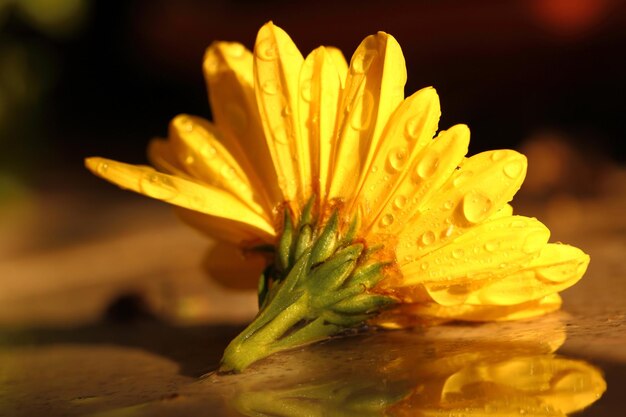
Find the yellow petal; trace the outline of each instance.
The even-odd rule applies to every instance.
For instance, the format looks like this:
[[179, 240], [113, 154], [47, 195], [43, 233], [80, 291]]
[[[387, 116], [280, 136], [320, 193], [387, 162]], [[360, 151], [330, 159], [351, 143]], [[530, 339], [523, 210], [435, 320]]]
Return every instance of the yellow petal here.
[[310, 192], [310, 163], [309, 146], [300, 136], [297, 115], [299, 78], [300, 70], [304, 60], [296, 46], [286, 32], [269, 22], [260, 29], [257, 36], [254, 52], [255, 93], [268, 147], [275, 166], [279, 186], [285, 199], [296, 209], [301, 206], [306, 194]]
[[265, 141], [263, 127], [258, 112], [254, 88], [253, 65], [253, 54], [239, 43], [223, 42], [215, 42], [206, 50], [203, 66], [214, 122], [221, 134], [220, 139], [223, 144], [243, 168], [255, 190], [262, 194], [268, 206], [273, 207], [283, 201], [282, 192], [278, 187], [274, 165]]
[[337, 148], [334, 158], [329, 198], [352, 198], [364, 180], [365, 174], [375, 154], [384, 128], [389, 118], [403, 100], [406, 71], [404, 59], [399, 45], [393, 37], [380, 31], [378, 34], [369, 36], [362, 42], [353, 55], [342, 99], [338, 121], [338, 137]]
[[211, 278], [228, 288], [244, 290], [258, 289], [259, 278], [266, 266], [266, 259], [258, 253], [253, 251], [242, 251], [238, 246], [222, 243], [216, 243], [208, 252], [204, 261], [204, 265]]
[[332, 59], [325, 47], [319, 47], [308, 55], [301, 70], [300, 79], [299, 114], [301, 135], [310, 146], [311, 173], [314, 190], [321, 201], [326, 198], [329, 173], [329, 168], [336, 131], [336, 120], [341, 90], [341, 83], [340, 76]]
[[491, 215], [489, 219], [494, 219], [504, 217], [509, 217], [513, 215], [513, 207], [509, 204], [507, 203], [498, 210]]
[[161, 171], [184, 178], [189, 179], [191, 178], [185, 170], [183, 165], [179, 163], [170, 145], [171, 145], [169, 141], [161, 139], [154, 139], [149, 142], [147, 153], [149, 161]]
[[266, 235], [274, 236], [275, 232], [272, 224], [265, 218], [256, 213], [227, 192], [208, 185], [204, 185], [178, 177], [160, 173], [150, 167], [132, 165], [97, 157], [85, 159], [86, 167], [93, 173], [119, 186], [162, 201], [198, 212], [249, 225], [259, 230]]
[[[369, 236], [381, 233], [394, 235], [400, 233], [405, 227], [417, 214], [428, 207], [428, 203], [432, 196], [436, 194], [453, 173], [467, 152], [469, 141], [469, 129], [464, 125], [457, 125], [446, 131], [441, 131], [435, 140], [428, 140], [427, 145], [412, 162], [398, 186], [388, 195], [386, 203], [381, 210], [370, 222]], [[379, 193], [385, 193], [385, 187], [382, 183], [376, 187], [380, 189]]]
[[271, 208], [261, 206], [262, 199], [253, 188], [246, 174], [235, 159], [221, 143], [217, 136], [217, 132], [210, 122], [199, 118], [185, 115], [181, 115], [174, 118], [170, 124], [170, 136], [171, 146], [179, 161], [191, 176], [230, 193], [257, 213], [269, 218]]
[[407, 167], [411, 165], [425, 147], [430, 143], [437, 129], [437, 125], [440, 115], [440, 108], [438, 96], [433, 88], [426, 88], [417, 92], [402, 102], [387, 124], [370, 168], [365, 177], [364, 183], [355, 199], [366, 225], [378, 215], [398, 187], [405, 179], [408, 173]]
[[395, 288], [423, 284], [427, 284], [428, 294], [441, 304], [458, 304], [458, 300], [468, 296], [469, 287], [473, 282], [495, 279], [518, 270], [527, 265], [533, 258], [538, 256], [548, 240], [550, 232], [544, 225], [535, 219], [518, 216], [496, 219], [470, 229], [465, 233], [443, 246], [412, 262], [401, 265], [401, 271], [404, 276], [393, 282], [380, 284], [388, 287]]
[[518, 304], [543, 297], [553, 293], [562, 291], [578, 282], [585, 272], [589, 262], [589, 256], [576, 247], [560, 244], [548, 244], [543, 249], [540, 256], [531, 262], [529, 266], [519, 271], [488, 283], [476, 291], [472, 292], [466, 300], [469, 304], [482, 305], [507, 305]]
[[248, 247], [260, 244], [275, 244], [275, 234], [262, 230], [253, 225], [210, 215], [187, 209], [180, 207], [175, 207], [175, 212], [179, 217], [183, 221], [190, 226], [211, 237], [220, 241], [230, 243], [240, 247]]
[[436, 303], [424, 303], [407, 305], [405, 313], [409, 313], [426, 318], [446, 320], [481, 321], [503, 321], [525, 319], [543, 315], [559, 309], [562, 302], [560, 296], [555, 293], [538, 300], [535, 300], [520, 304], [508, 306], [477, 306], [468, 304], [464, 304], [452, 306], [443, 306]]
[[325, 46], [326, 50], [330, 56], [337, 70], [340, 77], [341, 85], [342, 89], [345, 85], [345, 83], [348, 72], [348, 64], [341, 50], [335, 47], [329, 46]]
[[400, 263], [404, 263], [412, 257], [416, 259], [433, 250], [437, 249], [475, 225], [484, 221], [511, 200], [523, 181], [527, 165], [525, 156], [511, 150], [487, 151], [467, 158], [459, 169], [455, 171], [450, 179], [433, 196], [428, 202], [424, 212], [419, 211], [409, 220], [399, 236], [397, 258]]

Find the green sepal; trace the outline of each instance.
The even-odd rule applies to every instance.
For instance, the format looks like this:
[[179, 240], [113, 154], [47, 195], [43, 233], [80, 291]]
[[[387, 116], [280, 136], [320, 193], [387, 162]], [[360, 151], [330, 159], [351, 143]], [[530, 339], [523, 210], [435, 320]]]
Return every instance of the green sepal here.
[[371, 317], [393, 302], [393, 298], [367, 292], [383, 277], [384, 262], [369, 262], [372, 252], [362, 243], [346, 239], [339, 234], [339, 216], [335, 210], [325, 224], [314, 231], [310, 205], [303, 213], [303, 222], [295, 227], [286, 213], [284, 224], [285, 229], [277, 244], [276, 263], [279, 268], [268, 267], [259, 283], [259, 298], [261, 309], [253, 322], [229, 344], [224, 354], [221, 367], [222, 371], [240, 371], [256, 361], [275, 352], [296, 347], [324, 339], [348, 329], [361, 326]]
[[382, 270], [388, 264], [384, 263], [378, 262], [377, 263], [367, 264], [361, 266], [356, 269], [350, 278], [349, 285], [362, 285], [369, 289], [375, 286], [383, 277]]
[[330, 257], [334, 252], [337, 245], [338, 223], [339, 221], [337, 211], [333, 212], [312, 249], [312, 264], [314, 265], [324, 261]]
[[341, 301], [332, 306], [334, 312], [348, 314], [369, 313], [380, 309], [392, 303], [393, 300], [385, 296], [374, 294], [360, 294]]
[[287, 209], [285, 209], [284, 218], [284, 227], [283, 232], [280, 238], [278, 243], [277, 254], [277, 258], [278, 268], [283, 271], [287, 271], [290, 266], [290, 257], [291, 249], [293, 241], [293, 228], [290, 216]]

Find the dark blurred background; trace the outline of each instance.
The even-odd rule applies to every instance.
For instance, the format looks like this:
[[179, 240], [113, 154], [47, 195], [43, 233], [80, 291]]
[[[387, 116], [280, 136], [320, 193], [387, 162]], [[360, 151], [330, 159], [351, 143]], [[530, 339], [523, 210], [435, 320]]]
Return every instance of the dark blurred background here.
[[490, 148], [519, 147], [538, 139], [570, 145], [588, 155], [614, 162], [624, 162], [626, 70], [626, 2], [617, 0], [592, 0], [372, 1], [271, 1], [264, 4], [245, 0], [204, 1], [200, 0], [0, 0], [0, 195], [9, 196], [20, 190], [52, 187], [60, 182], [96, 184], [82, 168], [83, 156], [100, 155], [136, 163], [145, 161], [145, 146], [151, 137], [165, 135], [168, 121], [181, 112], [210, 116], [200, 65], [204, 50], [213, 40], [237, 40], [252, 48], [257, 29], [270, 18], [289, 33], [304, 54], [322, 43], [339, 46], [348, 59], [363, 37], [381, 29], [394, 35], [403, 47], [409, 74], [406, 94], [428, 85], [435, 85], [441, 97], [443, 115], [440, 128], [466, 122], [472, 130], [471, 154]]

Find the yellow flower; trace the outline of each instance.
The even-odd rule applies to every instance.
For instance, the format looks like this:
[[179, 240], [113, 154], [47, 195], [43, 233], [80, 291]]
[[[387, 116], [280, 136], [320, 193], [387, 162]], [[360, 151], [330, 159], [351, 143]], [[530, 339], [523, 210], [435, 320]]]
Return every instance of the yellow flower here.
[[[590, 257], [575, 247], [548, 243], [549, 230], [536, 219], [513, 215], [509, 203], [521, 185], [526, 172], [526, 157], [512, 150], [497, 150], [466, 157], [470, 133], [464, 124], [437, 132], [440, 107], [434, 88], [424, 88], [404, 99], [405, 63], [399, 44], [391, 35], [381, 32], [363, 39], [348, 65], [339, 49], [321, 46], [304, 58], [288, 35], [270, 22], [259, 30], [253, 54], [239, 43], [215, 42], [207, 50], [203, 66], [215, 121], [181, 114], [171, 122], [168, 140], [154, 140], [149, 147], [150, 160], [161, 170], [90, 157], [85, 163], [92, 172], [118, 185], [180, 207], [183, 219], [213, 236], [247, 250], [274, 247], [275, 256], [260, 282], [261, 313], [251, 328], [272, 333], [272, 342], [255, 340], [268, 348], [231, 368], [239, 369], [274, 351], [326, 337], [371, 318], [380, 326], [395, 327], [414, 316], [438, 319], [499, 320], [530, 317], [555, 310], [561, 303], [558, 292], [574, 284], [585, 272]], [[389, 304], [397, 306], [376, 317]], [[283, 324], [272, 327], [275, 318]]]

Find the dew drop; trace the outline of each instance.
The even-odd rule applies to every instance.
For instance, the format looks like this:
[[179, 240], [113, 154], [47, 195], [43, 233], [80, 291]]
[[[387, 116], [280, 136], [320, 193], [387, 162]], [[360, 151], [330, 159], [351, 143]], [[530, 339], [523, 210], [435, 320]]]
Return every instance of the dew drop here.
[[268, 95], [273, 95], [277, 94], [278, 90], [278, 85], [275, 79], [270, 79], [263, 82], [261, 87], [263, 92]]
[[396, 196], [394, 200], [394, 205], [396, 209], [402, 209], [405, 207], [407, 200], [407, 199], [405, 196], [401, 195], [397, 196]]
[[242, 44], [236, 43], [230, 43], [228, 48], [226, 50], [228, 55], [233, 58], [241, 58], [243, 57], [245, 52], [245, 48]]
[[521, 161], [519, 160], [516, 160], [509, 162], [504, 166], [503, 171], [506, 176], [512, 179], [514, 179], [518, 178], [523, 169], [523, 165]]
[[378, 167], [375, 165], [373, 165], [370, 170], [371, 173], [376, 173], [378, 171]]
[[178, 189], [175, 187], [170, 178], [158, 173], [148, 173], [143, 175], [139, 182], [139, 187], [142, 192], [147, 195], [154, 198], [164, 200], [170, 200], [178, 195]]
[[495, 162], [501, 160], [506, 154], [506, 152], [502, 150], [496, 150], [491, 153], [491, 160]]
[[453, 180], [453, 186], [458, 188], [459, 187], [466, 183], [472, 177], [473, 173], [472, 171], [461, 171], [457, 177]]
[[220, 171], [220, 172], [223, 177], [227, 179], [231, 179], [234, 176], [235, 172], [234, 168], [230, 166], [226, 165], [223, 165]]
[[104, 162], [102, 162], [98, 164], [97, 168], [97, 172], [100, 174], [105, 174], [108, 170], [109, 166], [108, 163]]
[[390, 225], [394, 222], [394, 217], [393, 215], [388, 213], [389, 214], [385, 214], [381, 219], [380, 223], [382, 227], [386, 227]]
[[429, 267], [429, 263], [427, 262], [423, 262], [420, 266], [422, 270], [426, 271]]
[[206, 146], [202, 148], [200, 152], [205, 159], [211, 159], [216, 155], [217, 151], [215, 147], [213, 146]]
[[289, 144], [289, 137], [286, 126], [283, 124], [282, 124], [275, 126], [272, 130], [273, 134], [273, 138], [275, 142], [280, 144], [285, 145]]
[[433, 152], [428, 152], [419, 162], [417, 166], [416, 172], [419, 177], [423, 179], [426, 179], [432, 176], [436, 170], [439, 164], [439, 155]]
[[392, 169], [398, 171], [402, 169], [405, 165], [408, 159], [407, 150], [405, 147], [396, 147], [390, 151], [387, 158], [388, 162]]
[[260, 59], [266, 61], [274, 61], [277, 57], [277, 50], [275, 42], [273, 42], [271, 38], [266, 38], [259, 43], [255, 49], [256, 56]]
[[406, 121], [405, 127], [405, 134], [408, 140], [414, 140], [418, 138], [423, 129], [423, 117], [417, 116]]
[[186, 165], [192, 165], [195, 161], [195, 160], [193, 155], [189, 154], [190, 155], [187, 155], [184, 161]]
[[522, 247], [522, 251], [526, 254], [533, 254], [537, 252], [543, 248], [548, 240], [549, 234], [546, 230], [539, 230], [529, 234], [526, 238]]
[[464, 255], [464, 250], [460, 248], [459, 248], [452, 250], [452, 257], [456, 259], [459, 259], [463, 257]]
[[453, 208], [454, 204], [452, 200], [449, 200], [444, 203], [443, 207], [445, 210], [449, 210]]
[[493, 252], [498, 248], [499, 244], [499, 242], [495, 241], [491, 241], [486, 243], [485, 243], [484, 247], [487, 252]]
[[359, 52], [352, 57], [351, 67], [351, 71], [355, 74], [363, 74], [368, 71], [373, 61], [377, 55], [376, 51], [369, 50], [365, 52]]
[[463, 198], [462, 205], [462, 211], [466, 220], [471, 223], [478, 223], [486, 219], [490, 213], [493, 203], [488, 197], [476, 191], [472, 191], [467, 193]]
[[188, 117], [186, 116], [181, 116], [178, 120], [179, 125], [181, 129], [187, 132], [192, 132], [194, 129], [194, 125], [193, 121]]
[[291, 107], [289, 105], [285, 105], [282, 110], [281, 113], [282, 116], [285, 117], [289, 117], [292, 113]]
[[219, 72], [220, 66], [218, 59], [217, 59], [213, 53], [212, 53], [207, 56], [204, 66], [204, 67], [209, 76], [215, 76]]
[[366, 130], [370, 126], [374, 103], [374, 99], [372, 95], [369, 91], [365, 91], [361, 96], [356, 98], [354, 108], [350, 109], [350, 125], [353, 129], [361, 131]]
[[423, 233], [420, 239], [422, 245], [427, 246], [435, 242], [436, 237], [434, 233], [434, 232], [429, 230]]
[[527, 226], [527, 225], [526, 221], [522, 220], [515, 220], [509, 225], [513, 228], [523, 228]]
[[302, 99], [307, 102], [310, 102], [312, 98], [311, 83], [311, 79], [306, 79], [301, 83], [300, 87], [300, 91]]

